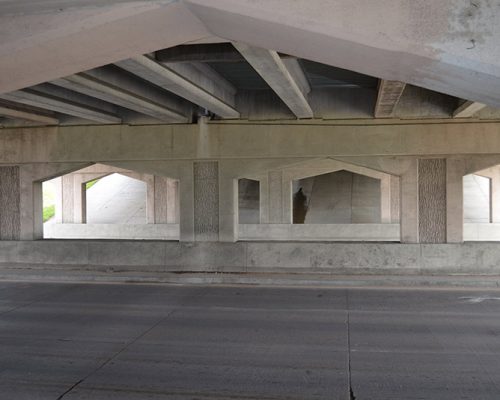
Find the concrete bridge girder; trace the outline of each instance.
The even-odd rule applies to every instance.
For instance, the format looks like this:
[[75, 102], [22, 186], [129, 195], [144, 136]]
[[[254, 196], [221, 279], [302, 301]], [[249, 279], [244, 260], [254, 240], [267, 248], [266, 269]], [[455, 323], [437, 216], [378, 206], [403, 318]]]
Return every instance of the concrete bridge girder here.
[[[200, 40], [221, 41], [215, 37], [294, 55], [389, 80], [397, 80], [493, 106], [500, 106], [500, 70], [497, 38], [500, 32], [490, 2], [480, 1], [473, 5], [465, 0], [454, 2], [442, 0], [429, 3], [398, 1], [378, 1], [376, 8], [368, 1], [354, 8], [349, 0], [316, 2], [314, 8], [308, 0], [295, 1], [291, 4], [282, 0], [267, 1], [233, 0], [192, 0], [176, 1], [164, 0], [155, 2], [73, 2], [73, 7], [62, 9], [54, 16], [49, 3], [32, 1], [28, 9], [25, 2], [5, 5], [0, 22], [4, 39], [0, 48], [0, 71], [10, 78], [0, 81], [0, 94], [13, 91], [168, 47]], [[477, 28], [473, 34], [467, 30], [471, 23]]]

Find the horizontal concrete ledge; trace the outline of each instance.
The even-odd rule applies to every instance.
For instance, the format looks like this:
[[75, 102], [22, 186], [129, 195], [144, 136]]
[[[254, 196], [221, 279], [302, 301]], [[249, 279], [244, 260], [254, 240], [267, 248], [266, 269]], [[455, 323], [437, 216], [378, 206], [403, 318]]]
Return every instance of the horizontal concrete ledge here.
[[252, 285], [275, 286], [358, 287], [410, 287], [447, 288], [451, 287], [500, 289], [500, 275], [370, 275], [307, 274], [247, 273], [224, 273], [216, 272], [206, 273], [138, 272], [96, 271], [82, 270], [42, 268], [16, 267], [1, 267], [0, 272], [0, 281], [56, 282], [75, 283], [130, 283], [147, 284], [220, 285]]
[[46, 223], [44, 226], [44, 239], [113, 239], [146, 240], [179, 240], [179, 224], [73, 224], [69, 223], [63, 224], [52, 224]]
[[256, 241], [268, 240], [275, 241], [310, 241], [314, 240], [333, 241], [400, 241], [400, 224], [239, 224], [239, 236], [240, 240]]
[[[251, 242], [221, 243], [217, 242], [191, 243], [156, 241], [129, 241], [46, 240], [40, 241], [0, 241], [0, 279], [19, 279], [22, 275], [51, 279], [77, 279], [81, 275], [83, 280], [206, 283], [267, 283], [286, 284], [287, 280], [296, 280], [306, 284], [324, 280], [328, 282], [341, 280], [341, 276], [357, 277], [366, 276], [385, 282], [399, 275], [412, 282], [416, 279], [425, 282], [426, 277], [453, 276], [454, 281], [465, 279], [466, 275], [481, 276], [480, 280], [493, 284], [500, 275], [500, 243], [473, 242], [461, 244], [340, 243], [336, 242]], [[15, 271], [24, 271], [20, 275]]]
[[464, 233], [463, 233], [465, 241], [500, 241], [500, 223], [465, 223], [464, 226]]

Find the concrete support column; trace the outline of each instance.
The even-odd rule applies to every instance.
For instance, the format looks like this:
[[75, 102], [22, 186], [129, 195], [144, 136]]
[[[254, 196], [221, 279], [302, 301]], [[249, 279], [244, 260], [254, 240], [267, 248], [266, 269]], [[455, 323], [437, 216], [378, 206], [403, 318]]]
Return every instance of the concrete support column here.
[[71, 174], [61, 176], [62, 182], [62, 223], [74, 223], [74, 194], [75, 190], [74, 185], [74, 176], [75, 175]]
[[446, 241], [449, 243], [459, 243], [463, 242], [463, 177], [465, 174], [465, 161], [462, 159], [447, 159], [446, 162]]
[[396, 176], [390, 175], [390, 195], [391, 219], [391, 223], [400, 223], [400, 178]]
[[422, 243], [446, 243], [447, 220], [446, 179], [447, 175], [446, 168], [446, 159], [420, 159], [418, 162], [418, 199], [419, 207], [418, 211], [419, 229], [419, 241]]
[[267, 222], [273, 224], [292, 224], [292, 219], [293, 208], [292, 199], [292, 184], [291, 180], [285, 180], [282, 171], [269, 171], [267, 179], [267, 191], [266, 195], [268, 204], [267, 209]]
[[155, 224], [155, 186], [156, 176], [147, 176], [149, 177], [145, 180], [146, 184], [146, 224]]
[[29, 165], [19, 167], [20, 190], [19, 197], [19, 213], [20, 217], [19, 226], [19, 235], [18, 240], [34, 240], [43, 238], [43, 202], [42, 183], [33, 180], [34, 175], [33, 166]]
[[195, 240], [194, 206], [195, 208], [194, 199], [194, 167], [193, 162], [187, 161], [179, 170], [179, 197], [180, 213], [179, 217], [180, 231], [180, 236], [179, 240], [183, 242], [191, 242]]
[[391, 187], [391, 178], [392, 177], [388, 176], [381, 179], [380, 189], [381, 191], [381, 223], [391, 223], [391, 210], [392, 212], [391, 203], [391, 198], [392, 194]]
[[418, 198], [418, 159], [411, 159], [406, 169], [402, 174], [400, 179], [400, 217], [401, 243], [418, 243], [419, 235], [418, 213], [419, 209]]
[[20, 170], [18, 166], [10, 166], [6, 167], [0, 167], [0, 240], [19, 240], [21, 231], [20, 198], [21, 189], [20, 174]]
[[282, 171], [270, 171], [268, 174], [268, 199], [269, 203], [268, 208], [268, 217], [269, 223], [278, 224], [283, 222], [283, 202], [282, 198], [283, 194], [282, 191], [283, 187], [282, 182], [283, 175]]
[[269, 183], [268, 174], [267, 174], [259, 179], [259, 193], [260, 223], [265, 224], [269, 223]]
[[219, 241], [219, 182], [218, 161], [202, 161], [200, 162], [195, 162], [193, 167], [194, 215], [194, 237], [195, 241]]
[[166, 207], [167, 205], [166, 216], [166, 223], [178, 223], [179, 219], [179, 215], [178, 196], [179, 196], [178, 189], [178, 181], [173, 179], [167, 178], [167, 202]]
[[293, 208], [292, 185], [292, 179], [286, 179], [282, 181], [282, 210], [283, 208], [282, 215], [282, 223], [287, 224], [293, 224]]
[[154, 176], [152, 179], [152, 189], [148, 183], [148, 206], [152, 208], [148, 213], [148, 223], [154, 223], [161, 224], [178, 222], [178, 181], [166, 177], [158, 176]]
[[234, 242], [238, 240], [238, 179], [234, 178], [232, 172], [224, 167], [223, 163], [220, 163], [219, 180], [219, 241], [226, 242]]

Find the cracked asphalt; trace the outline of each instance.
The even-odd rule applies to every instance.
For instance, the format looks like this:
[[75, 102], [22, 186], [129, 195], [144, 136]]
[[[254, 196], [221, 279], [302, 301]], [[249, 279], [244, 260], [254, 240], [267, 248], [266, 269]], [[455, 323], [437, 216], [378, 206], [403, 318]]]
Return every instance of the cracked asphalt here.
[[0, 399], [179, 399], [371, 399], [500, 399], [500, 291], [486, 290], [347, 289], [148, 285], [128, 284], [69, 284], [0, 282]]

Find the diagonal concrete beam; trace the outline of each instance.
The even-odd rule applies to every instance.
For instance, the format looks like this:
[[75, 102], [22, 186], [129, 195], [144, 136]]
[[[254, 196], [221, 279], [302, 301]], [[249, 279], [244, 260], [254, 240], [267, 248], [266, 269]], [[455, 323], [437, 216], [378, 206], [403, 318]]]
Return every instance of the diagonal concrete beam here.
[[50, 125], [55, 125], [59, 123], [58, 119], [48, 113], [33, 109], [29, 107], [14, 103], [6, 101], [0, 101], [0, 115], [6, 117], [16, 119], [20, 119]]
[[212, 36], [198, 19], [189, 12], [181, 1], [173, 0], [100, 0], [43, 1], [37, 0], [0, 2], [0, 93], [5, 93], [74, 74], [141, 54], [143, 54]]
[[153, 117], [166, 122], [187, 122], [190, 118], [188, 107], [183, 101], [170, 95], [155, 87], [147, 84], [133, 76], [131, 76], [117, 67], [107, 66], [56, 80], [52, 82], [55, 85], [112, 103]]
[[102, 102], [95, 102], [91, 99], [83, 98], [77, 94], [62, 97], [58, 90], [53, 90], [49, 85], [40, 85], [31, 88], [4, 94], [0, 94], [0, 99], [16, 102], [36, 107], [78, 117], [97, 122], [106, 123], [121, 123], [121, 119], [118, 115], [102, 110]]
[[255, 47], [242, 43], [237, 42], [233, 44], [248, 62], [261, 76], [295, 115], [298, 118], [314, 118], [313, 112], [307, 100], [307, 94], [302, 89], [298, 79], [294, 79], [292, 74], [276, 51], [269, 50]]
[[236, 89], [228, 82], [209, 67], [201, 64], [195, 65], [186, 63], [178, 64], [162, 64], [147, 56], [139, 56], [116, 63], [119, 67], [148, 81], [162, 88], [178, 95], [224, 118], [239, 118], [240, 114], [235, 108], [235, 97]]
[[399, 101], [404, 90], [406, 85], [404, 82], [389, 80], [384, 80], [382, 78], [379, 82], [378, 93], [374, 113], [375, 118], [387, 118], [391, 117]]
[[456, 109], [453, 113], [453, 117], [456, 118], [467, 118], [471, 117], [476, 113], [482, 109], [486, 107], [486, 105], [482, 103], [470, 101], [466, 101]]

